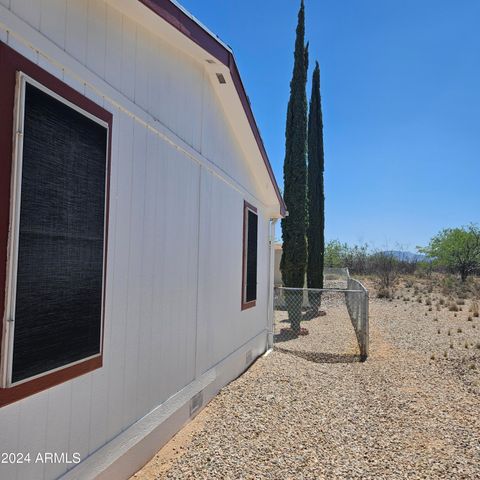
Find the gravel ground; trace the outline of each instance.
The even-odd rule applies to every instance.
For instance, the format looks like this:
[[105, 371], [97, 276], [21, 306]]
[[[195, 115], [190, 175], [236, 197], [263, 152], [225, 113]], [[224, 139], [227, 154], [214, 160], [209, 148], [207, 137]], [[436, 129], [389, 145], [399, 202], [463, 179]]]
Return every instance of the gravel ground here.
[[[159, 469], [163, 451], [134, 478], [208, 479], [480, 479], [480, 412], [478, 348], [480, 319], [468, 320], [466, 315], [454, 317], [451, 311], [429, 311], [426, 305], [397, 299], [393, 301], [372, 299], [370, 306], [370, 358], [364, 363], [359, 363], [354, 335], [345, 306], [335, 301], [327, 310], [327, 315], [304, 323], [311, 334], [289, 342], [277, 343], [277, 350], [259, 360], [241, 377], [222, 390], [200, 415], [202, 419], [165, 468]], [[477, 367], [458, 368], [459, 364]], [[453, 338], [454, 348], [449, 347]]]

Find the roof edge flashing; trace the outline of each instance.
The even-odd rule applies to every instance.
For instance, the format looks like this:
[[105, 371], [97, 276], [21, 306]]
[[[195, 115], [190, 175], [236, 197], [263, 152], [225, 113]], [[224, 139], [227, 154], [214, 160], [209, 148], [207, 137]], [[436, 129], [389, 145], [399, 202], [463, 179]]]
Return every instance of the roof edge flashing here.
[[227, 44], [217, 35], [213, 32], [207, 27], [197, 18], [187, 10], [181, 4], [175, 0], [171, 0], [169, 1], [179, 9], [188, 17], [207, 33], [215, 40], [219, 42], [222, 46], [230, 52], [233, 53], [232, 48]]

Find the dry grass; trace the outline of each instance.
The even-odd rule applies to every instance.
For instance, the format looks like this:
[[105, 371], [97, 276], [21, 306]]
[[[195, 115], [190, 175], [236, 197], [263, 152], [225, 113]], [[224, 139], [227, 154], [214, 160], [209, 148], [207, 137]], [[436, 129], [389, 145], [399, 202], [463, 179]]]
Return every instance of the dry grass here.
[[479, 316], [479, 305], [477, 301], [472, 301], [469, 312], [472, 312], [473, 316], [474, 317], [478, 318]]
[[450, 303], [449, 307], [449, 311], [454, 312], [460, 311], [459, 310], [459, 309], [457, 305], [458, 304], [451, 302], [453, 303]]

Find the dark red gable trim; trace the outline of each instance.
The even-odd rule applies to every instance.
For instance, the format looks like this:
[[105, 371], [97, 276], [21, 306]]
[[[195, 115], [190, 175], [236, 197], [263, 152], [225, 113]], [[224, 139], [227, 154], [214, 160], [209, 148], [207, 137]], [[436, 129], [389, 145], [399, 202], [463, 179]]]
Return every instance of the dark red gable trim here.
[[279, 189], [254, 116], [233, 55], [222, 43], [203, 28], [180, 8], [169, 0], [138, 0], [159, 16], [213, 56], [224, 65], [229, 68], [233, 82], [241, 102], [266, 167], [280, 204], [280, 212], [283, 217], [287, 212], [285, 203]]
[[205, 30], [193, 19], [180, 8], [169, 0], [140, 0], [143, 4], [186, 36], [195, 43], [200, 46], [225, 65], [229, 67], [229, 56], [230, 52], [216, 39], [211, 34]]
[[[5, 305], [8, 241], [10, 221], [11, 175], [13, 156], [13, 143], [14, 111], [16, 80], [16, 72], [21, 71], [70, 102], [98, 118], [106, 122], [109, 126], [106, 193], [107, 197], [105, 221], [107, 226], [105, 236], [105, 244], [104, 279], [106, 277], [109, 212], [110, 176], [112, 125], [112, 114], [66, 84], [27, 59], [0, 41], [0, 111], [3, 115], [0, 131], [0, 306], [3, 306], [3, 313], [0, 322], [0, 350], [5, 326]], [[103, 334], [101, 344], [101, 354], [95, 357], [41, 376], [9, 388], [0, 388], [0, 407], [9, 404], [36, 393], [84, 374], [101, 367], [103, 360]], [[105, 312], [105, 293], [103, 299], [103, 323]], [[104, 280], [104, 293], [107, 285]], [[103, 324], [102, 333], [105, 329]]]

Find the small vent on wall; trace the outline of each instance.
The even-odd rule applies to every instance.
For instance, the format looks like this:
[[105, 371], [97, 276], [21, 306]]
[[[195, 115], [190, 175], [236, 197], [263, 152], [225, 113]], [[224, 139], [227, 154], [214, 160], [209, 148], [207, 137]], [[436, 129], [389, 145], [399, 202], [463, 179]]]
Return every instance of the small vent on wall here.
[[203, 403], [203, 391], [202, 391], [198, 393], [191, 399], [190, 406], [190, 416], [194, 415], [201, 407]]
[[252, 363], [253, 357], [252, 350], [250, 350], [246, 352], [246, 359], [245, 364], [247, 367]]
[[206, 62], [210, 64], [215, 64], [215, 61], [211, 59], [206, 59]]
[[220, 73], [216, 73], [217, 78], [220, 84], [226, 84], [226, 81], [224, 75]]

